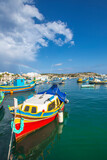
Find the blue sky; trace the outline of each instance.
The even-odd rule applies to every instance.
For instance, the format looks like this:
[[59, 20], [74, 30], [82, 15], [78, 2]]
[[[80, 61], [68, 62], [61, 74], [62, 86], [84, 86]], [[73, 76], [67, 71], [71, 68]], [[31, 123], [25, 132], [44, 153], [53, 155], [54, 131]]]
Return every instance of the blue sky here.
[[17, 73], [31, 72], [48, 73], [67, 73], [84, 72], [88, 72], [107, 73], [107, 14], [107, 4], [106, 0], [80, 0], [56, 0], [52, 1], [48, 0], [37, 0], [33, 1], [29, 0], [14, 0], [14, 2], [11, 0], [1, 0], [0, 3], [0, 53], [1, 58], [0, 61], [0, 65], [1, 71], [7, 71]]

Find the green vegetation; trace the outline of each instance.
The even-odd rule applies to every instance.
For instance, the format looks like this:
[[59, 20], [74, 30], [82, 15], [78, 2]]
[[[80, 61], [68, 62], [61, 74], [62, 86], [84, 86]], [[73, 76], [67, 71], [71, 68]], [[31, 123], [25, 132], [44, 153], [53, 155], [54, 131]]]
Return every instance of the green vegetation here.
[[2, 76], [0, 73], [0, 81], [2, 77]]

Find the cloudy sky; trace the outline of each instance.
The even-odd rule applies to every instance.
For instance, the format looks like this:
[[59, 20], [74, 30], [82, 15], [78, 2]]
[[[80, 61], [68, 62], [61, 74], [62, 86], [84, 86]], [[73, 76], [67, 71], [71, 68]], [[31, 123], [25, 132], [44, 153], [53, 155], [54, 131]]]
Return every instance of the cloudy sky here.
[[55, 1], [46, 0], [0, 0], [0, 71], [7, 71], [17, 73], [31, 72], [48, 73], [52, 72], [55, 73], [67, 73], [82, 72], [91, 71], [101, 73], [107, 73], [107, 34], [107, 2], [104, 0], [80, 0], [82, 1], [74, 0], [53, 0]]

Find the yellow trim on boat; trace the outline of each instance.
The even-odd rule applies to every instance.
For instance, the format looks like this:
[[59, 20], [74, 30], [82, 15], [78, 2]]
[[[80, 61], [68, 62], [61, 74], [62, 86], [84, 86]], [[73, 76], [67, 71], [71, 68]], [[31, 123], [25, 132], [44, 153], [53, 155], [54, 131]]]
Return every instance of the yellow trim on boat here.
[[[52, 110], [51, 111], [47, 111], [43, 112], [42, 116], [40, 117], [34, 116], [30, 116], [26, 115], [28, 116], [18, 113], [17, 114], [17, 115], [24, 116], [27, 118], [27, 117], [30, 118], [39, 118], [37, 119], [43, 118], [41, 117], [46, 118], [51, 116], [48, 116], [43, 117], [43, 115], [45, 113], [49, 113], [58, 111], [61, 107], [62, 109], [62, 107], [64, 103], [63, 101], [60, 106], [56, 108], [55, 108]], [[29, 120], [24, 119], [24, 122], [28, 122], [37, 121], [33, 119]], [[15, 118], [15, 123], [19, 123], [20, 122], [20, 118]], [[22, 105], [21, 103], [19, 106], [18, 104], [18, 109], [22, 111], [24, 110], [21, 109]], [[8, 110], [12, 111], [14, 108], [14, 106], [8, 108], [10, 109]], [[58, 113], [53, 113], [53, 115], [50, 115], [53, 116]], [[42, 111], [38, 112], [38, 115], [40, 112]], [[12, 114], [14, 114], [13, 112]]]

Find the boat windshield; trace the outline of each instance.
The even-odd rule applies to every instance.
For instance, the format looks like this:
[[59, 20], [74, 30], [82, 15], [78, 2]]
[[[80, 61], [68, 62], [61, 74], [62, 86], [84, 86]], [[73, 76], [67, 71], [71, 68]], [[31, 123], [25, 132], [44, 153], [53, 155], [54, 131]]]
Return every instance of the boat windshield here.
[[33, 106], [27, 105], [24, 107], [24, 112], [37, 113], [37, 106]]

